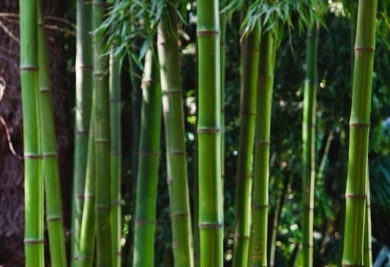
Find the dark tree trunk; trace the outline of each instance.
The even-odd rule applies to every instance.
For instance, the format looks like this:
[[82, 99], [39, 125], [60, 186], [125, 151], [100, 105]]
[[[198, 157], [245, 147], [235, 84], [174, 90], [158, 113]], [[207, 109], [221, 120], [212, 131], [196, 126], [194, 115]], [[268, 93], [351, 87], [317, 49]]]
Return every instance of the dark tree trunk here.
[[[15, 156], [10, 150], [4, 125], [0, 123], [0, 258], [0, 265], [9, 266], [24, 266], [24, 246], [23, 242], [24, 230], [24, 192], [23, 169], [23, 160]], [[19, 48], [18, 1], [10, 0], [2, 0], [0, 4], [1, 14], [8, 14], [0, 17], [0, 73], [0, 88], [4, 80], [6, 85], [3, 97], [0, 101], [0, 115], [8, 125], [8, 131], [11, 137], [13, 146], [19, 156], [23, 156], [23, 141], [21, 93], [19, 69]], [[69, 232], [69, 219], [71, 187], [70, 181], [71, 157], [70, 151], [72, 131], [69, 120], [71, 113], [66, 102], [67, 95], [66, 88], [73, 88], [66, 76], [64, 54], [63, 32], [52, 27], [47, 30], [51, 58], [50, 65], [55, 113], [56, 130], [61, 168], [62, 193], [64, 197], [64, 205], [65, 229]], [[44, 15], [52, 17], [63, 17], [64, 10], [60, 0], [44, 1]], [[60, 29], [64, 24], [54, 19], [48, 18], [45, 22]], [[68, 240], [70, 233], [65, 233]]]

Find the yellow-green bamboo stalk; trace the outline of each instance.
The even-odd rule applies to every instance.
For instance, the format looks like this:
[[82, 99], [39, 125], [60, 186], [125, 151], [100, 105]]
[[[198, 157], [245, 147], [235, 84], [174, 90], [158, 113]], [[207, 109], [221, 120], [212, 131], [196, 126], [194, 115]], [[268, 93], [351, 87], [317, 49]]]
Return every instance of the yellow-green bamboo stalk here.
[[110, 111], [111, 145], [111, 198], [112, 214], [111, 212], [112, 220], [112, 252], [113, 260], [112, 266], [117, 267], [121, 266], [121, 206], [120, 201], [121, 203], [121, 150], [121, 106], [120, 83], [120, 69], [118, 59], [114, 54], [113, 48], [110, 54]]
[[219, 37], [220, 33], [219, 12], [219, 5], [217, 0], [200, 0], [197, 2], [198, 8], [198, 20], [197, 24], [198, 48], [199, 95], [198, 136], [199, 202], [200, 253], [200, 267], [222, 267], [223, 263], [223, 225], [222, 202], [221, 171], [221, 117], [220, 106], [221, 102], [220, 95], [220, 44]]
[[93, 65], [92, 32], [92, 1], [77, 1], [76, 34], [77, 43], [76, 50], [76, 97], [75, 120], [75, 139], [74, 162], [73, 187], [72, 208], [71, 262], [71, 266], [75, 266], [75, 262], [78, 252], [81, 222], [82, 218], [84, 201], [84, 188], [87, 164], [88, 139], [91, 116], [93, 78]]
[[369, 130], [370, 124], [371, 97], [372, 91], [372, 79], [374, 59], [375, 41], [375, 25], [377, 5], [377, 0], [359, 0], [355, 45], [355, 56], [353, 80], [351, 113], [350, 124], [349, 150], [348, 169], [346, 192], [346, 214], [344, 232], [344, 245], [343, 258], [342, 262], [343, 266], [364, 266], [364, 261], [363, 245], [364, 243], [364, 229], [366, 198], [366, 184]]
[[156, 48], [152, 49], [150, 48], [146, 54], [143, 81], [143, 98], [141, 116], [141, 128], [139, 152], [139, 162], [137, 186], [136, 201], [136, 207], [134, 233], [133, 267], [154, 267], [154, 246], [156, 222], [157, 181], [160, 150], [160, 135], [161, 113], [161, 90], [159, 78], [159, 67], [154, 52]]
[[[366, 197], [366, 208], [364, 236], [364, 267], [372, 267], [373, 263], [372, 252], [372, 240], [371, 235], [372, 237], [371, 224], [371, 210], [370, 191], [369, 174], [368, 167], [367, 168], [367, 175], [366, 188], [366, 192], [367, 196]], [[368, 166], [368, 162], [367, 165]]]
[[318, 32], [316, 26], [313, 26], [311, 30], [309, 30], [307, 38], [306, 61], [306, 76], [304, 88], [303, 111], [302, 145], [302, 181], [303, 179], [302, 186], [302, 204], [303, 208], [302, 225], [302, 242], [303, 264], [304, 267], [312, 267], [313, 263], [313, 230], [314, 202], [315, 170], [315, 138], [316, 112], [317, 72], [316, 74], [317, 56]]
[[276, 50], [275, 31], [269, 30], [264, 32], [261, 38], [259, 81], [258, 88], [256, 109], [257, 115], [256, 124], [255, 147], [255, 152], [253, 180], [254, 181], [252, 211], [251, 238], [250, 266], [267, 266], [268, 209], [269, 203], [268, 195], [269, 193], [269, 164], [270, 142], [271, 115], [272, 99]]
[[[109, 67], [107, 55], [104, 55], [104, 47], [106, 44], [103, 36], [99, 38], [95, 34], [94, 41], [94, 79], [95, 101], [94, 105], [95, 113], [95, 150], [96, 184], [96, 199], [95, 203], [96, 213], [96, 220], [97, 262], [96, 260], [97, 267], [103, 267], [112, 266], [111, 211], [111, 198], [110, 190], [111, 186], [110, 167], [110, 125], [109, 102]], [[99, 28], [103, 22], [106, 6], [106, 0], [93, 0], [93, 6], [94, 28]]]
[[180, 74], [179, 57], [178, 36], [176, 10], [178, 4], [177, 0], [166, 1], [166, 6], [163, 12], [162, 18], [158, 27], [158, 53], [160, 69], [162, 95], [162, 103], [165, 128], [168, 184], [170, 196], [170, 203], [173, 243], [174, 266], [179, 267], [192, 267], [194, 263], [192, 243], [191, 215], [190, 211], [187, 173], [186, 154], [186, 149], [184, 131], [184, 117]]
[[39, 99], [38, 62], [38, 38], [37, 1], [23, 0], [19, 0], [20, 12], [20, 63], [22, 94], [23, 122], [24, 156], [24, 177], [25, 199], [25, 232], [24, 236], [26, 267], [44, 267], [44, 248], [43, 189], [43, 178], [41, 174], [41, 152], [39, 134], [39, 108], [38, 103]]
[[[78, 254], [75, 259], [75, 263], [77, 267], [93, 267], [96, 231], [95, 198], [96, 177], [95, 172], [95, 149], [94, 126], [94, 110], [92, 110], [89, 131], [88, 147], [87, 164], [85, 182], [84, 202], [82, 218], [80, 229], [79, 245], [78, 250]], [[94, 106], [92, 102], [92, 108]]]
[[253, 31], [248, 33], [244, 38], [241, 47], [241, 80], [240, 113], [240, 129], [237, 170], [236, 175], [235, 206], [235, 235], [233, 261], [233, 267], [247, 266], [248, 262], [248, 258], [250, 231], [250, 197], [252, 181], [252, 174], [253, 152], [255, 131], [256, 115], [256, 99], [258, 83], [259, 57], [260, 35], [260, 25], [258, 22]]
[[45, 185], [46, 198], [46, 219], [48, 227], [51, 265], [58, 267], [67, 267], [65, 244], [62, 210], [62, 204], [60, 184], [60, 178], [56, 137], [55, 132], [54, 117], [52, 101], [52, 95], [49, 68], [47, 42], [44, 21], [43, 22], [42, 6], [40, 1], [38, 1], [38, 44], [39, 78], [39, 102], [41, 134], [41, 139], [43, 158], [43, 173]]

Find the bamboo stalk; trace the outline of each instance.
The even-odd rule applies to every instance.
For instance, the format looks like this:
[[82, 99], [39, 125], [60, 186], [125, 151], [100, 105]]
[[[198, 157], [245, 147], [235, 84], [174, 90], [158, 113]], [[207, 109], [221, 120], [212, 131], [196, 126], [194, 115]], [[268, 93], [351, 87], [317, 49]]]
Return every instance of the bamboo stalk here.
[[264, 32], [261, 38], [260, 56], [259, 79], [256, 109], [257, 115], [256, 126], [255, 145], [254, 176], [253, 180], [254, 182], [253, 194], [252, 215], [251, 242], [251, 252], [250, 250], [251, 259], [250, 266], [267, 266], [267, 262], [268, 212], [269, 201], [268, 196], [269, 192], [269, 164], [270, 142], [271, 114], [273, 85], [274, 79], [274, 74], [276, 51], [276, 40], [273, 31], [269, 30]]
[[[94, 61], [94, 84], [96, 101], [95, 106], [95, 138], [96, 196], [96, 200], [95, 204], [96, 214], [97, 267], [101, 267], [112, 266], [111, 218], [111, 198], [110, 190], [111, 186], [110, 167], [110, 127], [109, 104], [109, 73], [108, 58], [104, 53], [105, 41], [103, 37], [97, 38], [95, 34], [94, 41], [95, 58]], [[106, 0], [93, 0], [94, 29], [100, 27], [104, 19]]]
[[72, 225], [71, 258], [71, 266], [75, 266], [79, 252], [78, 252], [81, 222], [82, 218], [84, 201], [84, 188], [87, 164], [87, 159], [89, 131], [91, 116], [93, 78], [93, 67], [92, 30], [92, 4], [88, 1], [77, 1], [77, 16], [76, 21], [77, 25], [76, 36], [77, 41], [76, 54], [76, 92], [75, 125], [75, 136], [74, 167], [72, 209]]
[[313, 26], [311, 30], [308, 33], [307, 39], [306, 62], [306, 76], [304, 88], [303, 111], [302, 145], [303, 146], [302, 153], [302, 180], [303, 178], [302, 187], [302, 204], [303, 208], [302, 225], [302, 242], [303, 266], [308, 267], [313, 266], [313, 227], [314, 205], [315, 167], [315, 136], [316, 115], [317, 75], [316, 71], [317, 59], [318, 33], [317, 26]]
[[[95, 149], [94, 126], [94, 110], [92, 110], [90, 125], [88, 144], [87, 166], [86, 171], [84, 199], [84, 204], [81, 224], [80, 231], [79, 245], [78, 250], [78, 254], [75, 262], [77, 267], [92, 267], [93, 265], [96, 233], [96, 223], [95, 200], [96, 177], [95, 170], [96, 172], [95, 161]], [[92, 107], [93, 109], [94, 104], [92, 102]]]
[[41, 140], [43, 156], [43, 173], [45, 186], [46, 200], [46, 218], [48, 229], [50, 250], [51, 266], [62, 267], [67, 266], [65, 246], [64, 228], [63, 224], [62, 205], [59, 168], [56, 137], [55, 133], [54, 116], [52, 102], [51, 82], [50, 82], [47, 42], [42, 11], [42, 4], [38, 0], [38, 50], [39, 72], [39, 102], [41, 134]]
[[199, 217], [200, 239], [200, 266], [204, 267], [208, 266], [219, 267], [223, 266], [223, 227], [221, 175], [221, 117], [220, 106], [221, 102], [220, 97], [220, 57], [219, 40], [220, 30], [218, 1], [204, 0], [198, 0], [198, 18], [197, 27], [198, 43], [199, 103], [198, 128], [198, 148], [199, 154], [198, 158], [199, 166]]
[[174, 266], [179, 267], [186, 267], [194, 266], [194, 261], [192, 243], [191, 216], [189, 204], [189, 195], [187, 174], [186, 153], [184, 126], [184, 117], [181, 85], [180, 76], [178, 34], [176, 12], [178, 1], [166, 1], [166, 7], [164, 11], [158, 27], [158, 51], [161, 81], [163, 114], [165, 127], [167, 167], [168, 184], [170, 197], [170, 205], [172, 226], [174, 261]]
[[143, 98], [141, 114], [141, 127], [139, 153], [139, 161], [137, 187], [136, 202], [136, 207], [134, 231], [134, 240], [133, 267], [154, 267], [154, 246], [156, 222], [157, 183], [160, 149], [161, 99], [161, 91], [159, 77], [159, 67], [157, 63], [155, 52], [156, 48], [149, 48], [145, 60], [143, 83], [143, 91], [142, 89]]
[[111, 150], [111, 195], [112, 217], [112, 252], [113, 260], [112, 266], [117, 267], [121, 266], [121, 203], [121, 148], [121, 105], [120, 82], [120, 70], [118, 58], [114, 56], [113, 50], [112, 48], [110, 56], [110, 106]]
[[43, 190], [43, 181], [41, 161], [42, 156], [41, 153], [39, 134], [39, 115], [38, 96], [39, 92], [38, 69], [38, 56], [37, 1], [23, 0], [19, 0], [20, 24], [20, 63], [22, 94], [23, 122], [24, 160], [24, 177], [25, 199], [25, 223], [24, 244], [25, 250], [26, 266], [33, 267], [40, 267], [44, 266], [44, 247]]
[[346, 215], [344, 231], [344, 248], [342, 264], [345, 266], [363, 266], [364, 262], [363, 256], [364, 230], [364, 225], [366, 198], [366, 183], [367, 169], [368, 143], [370, 120], [372, 85], [372, 79], [374, 59], [375, 39], [375, 24], [377, 5], [377, 0], [360, 0], [358, 8], [357, 28], [355, 43], [355, 57], [352, 94], [352, 102], [350, 124], [349, 152], [347, 181], [346, 192]]
[[239, 139], [238, 160], [236, 178], [235, 203], [235, 235], [233, 261], [233, 267], [247, 266], [248, 262], [248, 258], [250, 231], [250, 198], [252, 182], [252, 174], [253, 152], [255, 131], [256, 115], [256, 99], [258, 83], [260, 35], [260, 26], [258, 22], [256, 26], [247, 36], [245, 36], [241, 46], [241, 86], [240, 109], [240, 132]]
[[[373, 263], [372, 250], [372, 240], [371, 235], [372, 237], [371, 224], [371, 210], [370, 191], [369, 174], [368, 167], [367, 168], [367, 172], [366, 191], [367, 197], [366, 204], [365, 222], [364, 237], [364, 267], [372, 267]], [[368, 162], [367, 165], [368, 166]]]

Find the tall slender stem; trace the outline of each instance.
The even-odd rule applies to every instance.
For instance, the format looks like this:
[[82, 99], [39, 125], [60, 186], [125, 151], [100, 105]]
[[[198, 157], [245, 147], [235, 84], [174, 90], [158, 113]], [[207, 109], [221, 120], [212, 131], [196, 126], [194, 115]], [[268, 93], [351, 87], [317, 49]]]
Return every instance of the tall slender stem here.
[[141, 130], [140, 135], [139, 158], [138, 177], [137, 184], [136, 205], [134, 233], [133, 267], [154, 267], [154, 246], [156, 222], [157, 181], [160, 151], [161, 105], [161, 93], [159, 72], [159, 68], [155, 52], [156, 48], [149, 48], [146, 55], [144, 71], [142, 95], [143, 95], [141, 115]]
[[121, 266], [121, 244], [120, 246], [121, 238], [121, 193], [121, 150], [121, 105], [120, 82], [120, 68], [118, 58], [114, 54], [113, 48], [110, 54], [110, 113], [111, 147], [111, 195], [112, 217], [112, 239], [113, 267], [117, 267]]
[[240, 108], [240, 132], [239, 139], [238, 160], [236, 176], [235, 205], [235, 236], [233, 262], [233, 267], [247, 266], [248, 258], [250, 231], [250, 199], [252, 180], [252, 174], [253, 152], [255, 131], [256, 115], [256, 99], [258, 83], [259, 57], [260, 35], [260, 25], [258, 22], [256, 26], [244, 39], [241, 46], [241, 85]]
[[[94, 73], [95, 103], [95, 149], [96, 185], [96, 203], [95, 201], [96, 214], [97, 267], [101, 267], [112, 266], [111, 217], [111, 198], [110, 190], [111, 186], [110, 167], [110, 127], [109, 104], [109, 67], [107, 55], [104, 55], [104, 47], [106, 44], [103, 37], [98, 38], [95, 34], [94, 43]], [[105, 11], [106, 0], [94, 0], [93, 3], [94, 28], [97, 29], [103, 23]]]
[[317, 26], [313, 26], [311, 30], [308, 33], [307, 39], [306, 62], [306, 76], [304, 88], [303, 111], [302, 145], [302, 174], [303, 183], [302, 204], [303, 208], [302, 225], [302, 247], [304, 266], [309, 267], [313, 266], [313, 226], [314, 204], [315, 167], [315, 142], [316, 108], [317, 75], [316, 71], [317, 59], [318, 33]]
[[84, 199], [84, 188], [87, 164], [87, 159], [89, 131], [91, 117], [93, 78], [93, 64], [92, 33], [92, 4], [88, 1], [77, 1], [77, 16], [76, 21], [77, 25], [76, 36], [77, 40], [76, 53], [76, 92], [75, 125], [75, 139], [74, 162], [73, 187], [72, 208], [72, 226], [71, 259], [71, 266], [75, 266], [78, 255], [78, 249], [80, 242], [80, 230], [83, 211]]
[[180, 78], [178, 35], [176, 12], [177, 0], [166, 1], [166, 7], [164, 11], [158, 27], [158, 51], [161, 80], [163, 115], [164, 116], [166, 144], [168, 186], [169, 188], [173, 239], [174, 261], [174, 266], [179, 267], [192, 267], [194, 263], [192, 243], [191, 215], [189, 205], [189, 195], [187, 174], [186, 153], [184, 126], [184, 117], [181, 85]]
[[56, 137], [55, 133], [54, 116], [52, 101], [52, 95], [49, 68], [47, 42], [45, 28], [42, 11], [42, 4], [38, 0], [38, 36], [39, 78], [39, 102], [41, 134], [41, 140], [43, 156], [43, 173], [45, 185], [46, 198], [46, 219], [48, 228], [51, 262], [52, 266], [64, 267], [67, 266], [65, 246], [64, 228], [63, 224], [61, 192], [60, 185], [60, 178], [58, 158]]
[[344, 231], [344, 248], [342, 264], [345, 266], [363, 266], [364, 262], [363, 256], [364, 230], [366, 198], [366, 180], [367, 172], [368, 142], [370, 122], [372, 83], [375, 43], [375, 25], [377, 5], [377, 0], [359, 0], [355, 45], [355, 52], [354, 73], [352, 93], [352, 102], [350, 124], [349, 150], [348, 169], [346, 192], [346, 215]]
[[223, 266], [223, 219], [222, 208], [221, 165], [221, 117], [220, 106], [221, 102], [220, 97], [220, 46], [219, 39], [220, 31], [218, 0], [198, 0], [198, 22], [197, 26], [198, 44], [199, 102], [198, 128], [199, 188], [199, 217], [200, 239], [200, 267], [206, 267], [208, 266], [219, 267]]
[[22, 94], [24, 151], [24, 168], [25, 208], [25, 229], [24, 240], [25, 248], [26, 266], [40, 267], [44, 266], [44, 242], [43, 195], [43, 181], [41, 173], [41, 152], [39, 136], [39, 117], [38, 96], [39, 92], [38, 71], [38, 56], [37, 1], [23, 0], [19, 0], [20, 12], [20, 63]]
[[253, 179], [254, 185], [253, 192], [251, 237], [250, 266], [267, 266], [267, 240], [268, 210], [269, 202], [268, 198], [269, 190], [269, 164], [270, 142], [271, 114], [273, 85], [274, 81], [274, 66], [276, 50], [276, 42], [274, 32], [269, 30], [262, 34], [261, 40], [260, 57], [259, 80], [257, 96], [256, 113], [257, 111], [255, 143], [255, 154]]

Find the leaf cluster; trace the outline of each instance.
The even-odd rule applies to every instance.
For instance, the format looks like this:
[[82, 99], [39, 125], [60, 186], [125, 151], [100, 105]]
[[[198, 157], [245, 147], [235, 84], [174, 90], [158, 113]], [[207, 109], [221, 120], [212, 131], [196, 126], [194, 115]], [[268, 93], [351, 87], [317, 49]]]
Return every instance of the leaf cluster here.
[[[295, 28], [297, 24], [299, 31], [309, 28], [318, 23], [322, 23], [322, 18], [327, 8], [327, 4], [322, 0], [253, 0], [249, 5], [244, 19], [241, 26], [244, 35], [249, 32], [252, 31], [256, 24], [261, 20], [263, 28], [266, 26], [265, 31], [273, 29], [279, 24], [286, 25], [290, 28]], [[229, 11], [232, 12], [241, 9], [247, 1], [241, 0], [232, 0], [221, 12]]]

